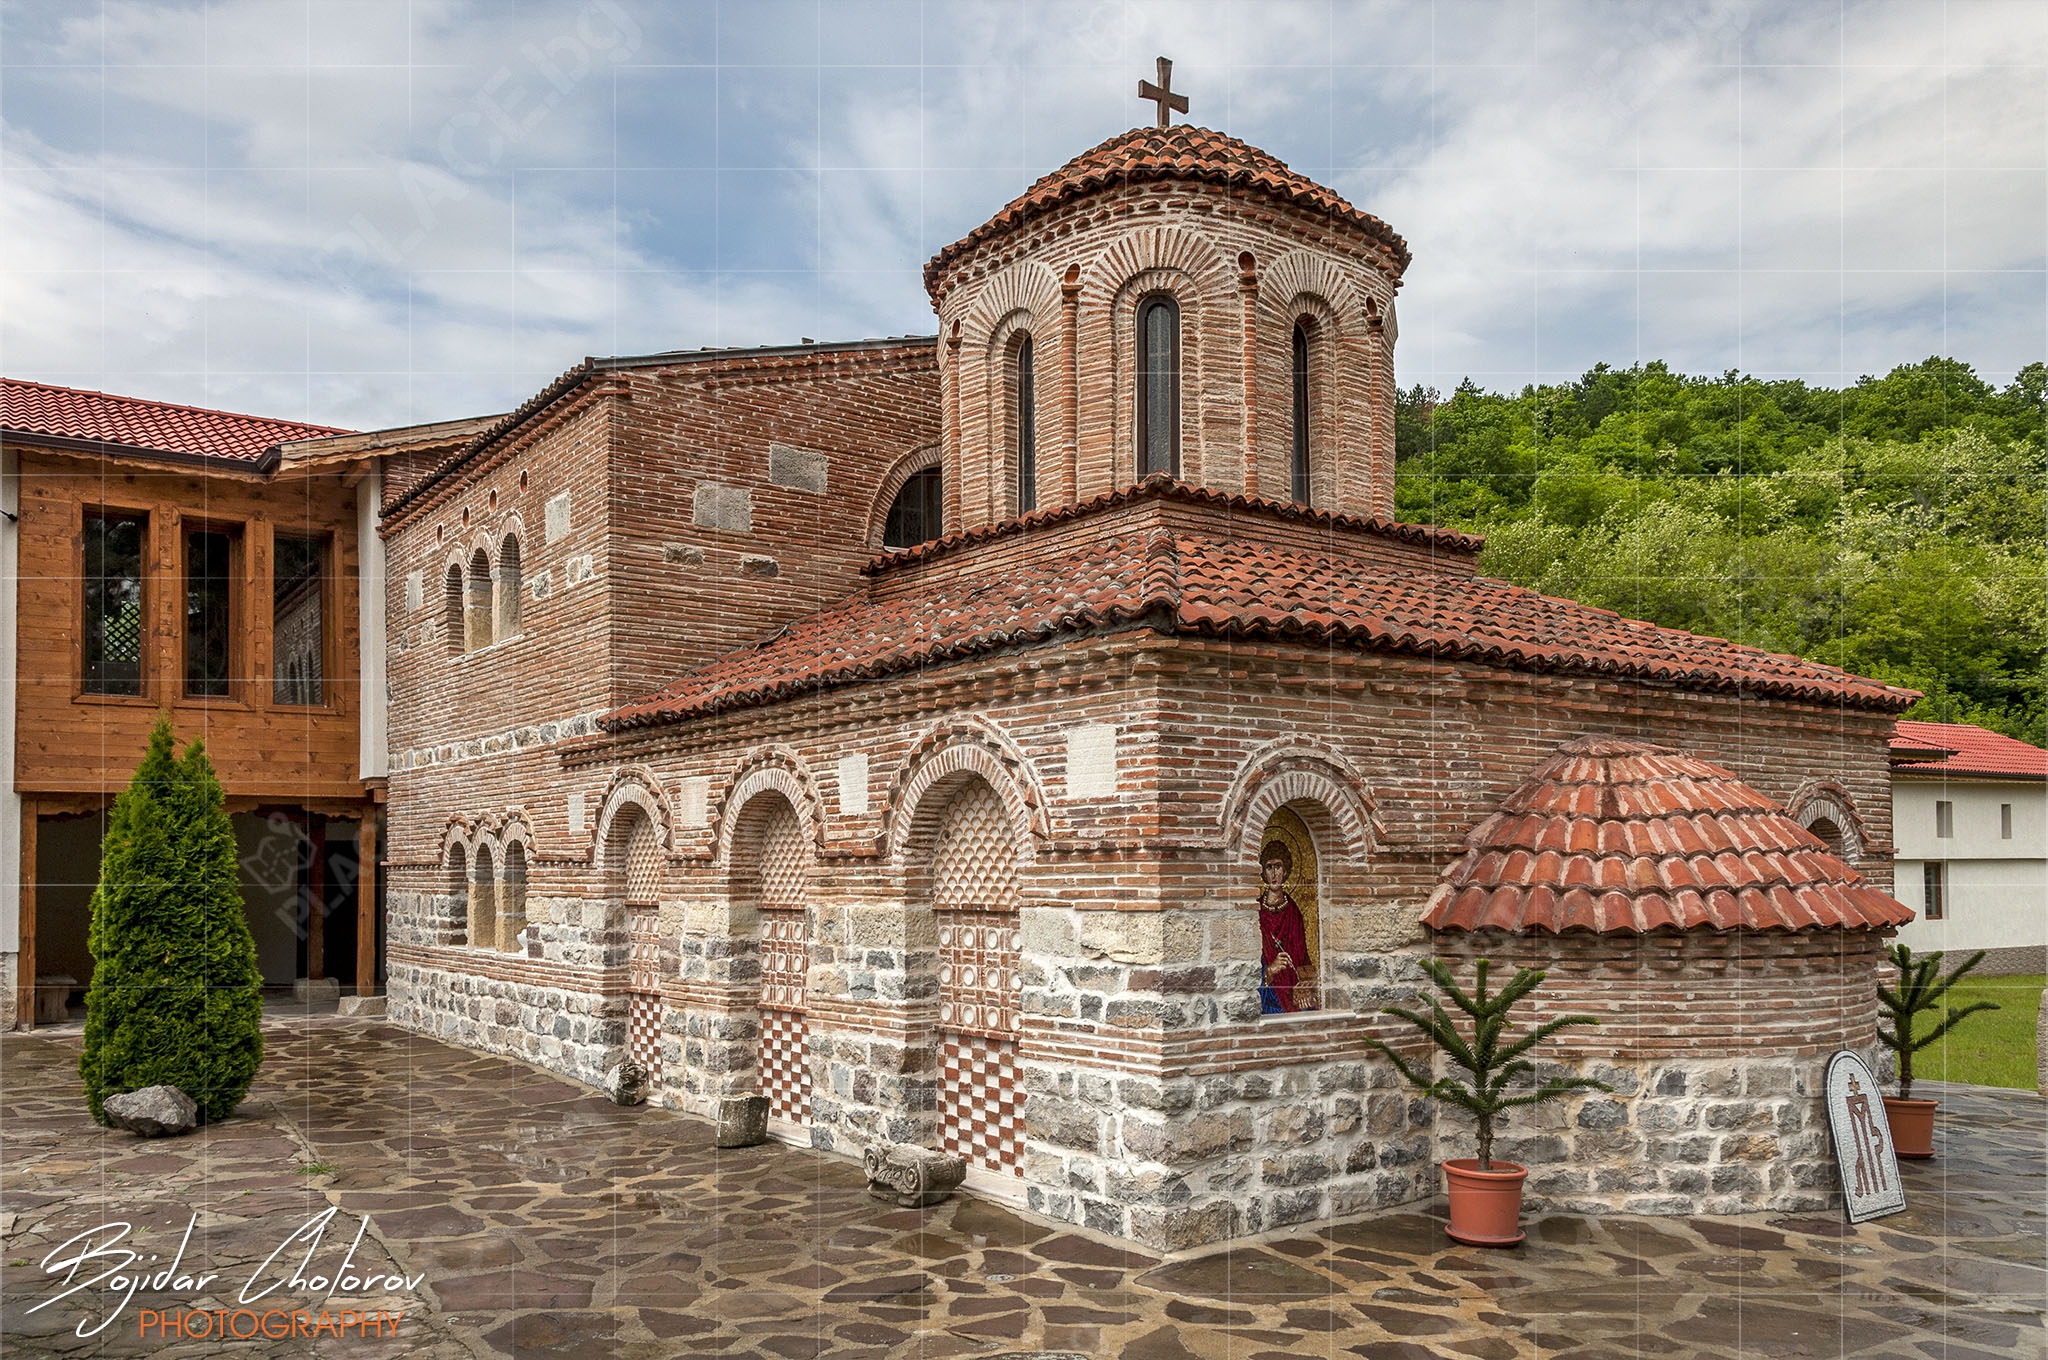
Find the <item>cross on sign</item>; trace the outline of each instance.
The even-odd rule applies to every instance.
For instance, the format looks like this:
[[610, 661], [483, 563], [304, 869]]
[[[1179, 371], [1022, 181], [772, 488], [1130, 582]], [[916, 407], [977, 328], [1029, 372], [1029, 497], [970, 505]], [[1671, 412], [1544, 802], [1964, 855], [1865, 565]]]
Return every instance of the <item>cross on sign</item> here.
[[1184, 114], [1190, 110], [1187, 96], [1171, 91], [1172, 60], [1160, 55], [1156, 60], [1158, 84], [1141, 79], [1139, 90], [1140, 98], [1157, 102], [1157, 126], [1163, 128], [1171, 126], [1171, 115], [1174, 110]]

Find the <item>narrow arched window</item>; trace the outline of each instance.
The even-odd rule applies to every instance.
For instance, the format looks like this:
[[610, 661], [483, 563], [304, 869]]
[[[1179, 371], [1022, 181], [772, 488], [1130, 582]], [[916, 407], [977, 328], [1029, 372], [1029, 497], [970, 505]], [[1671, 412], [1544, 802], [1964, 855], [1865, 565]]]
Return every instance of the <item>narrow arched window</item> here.
[[883, 545], [888, 548], [910, 547], [939, 536], [942, 531], [942, 475], [939, 467], [930, 467], [912, 474], [900, 488], [891, 506], [884, 526]]
[[480, 844], [475, 847], [472, 863], [472, 879], [468, 906], [467, 941], [473, 947], [491, 950], [497, 947], [496, 905], [499, 888], [493, 856], [487, 846]]
[[1137, 320], [1137, 433], [1138, 473], [1141, 478], [1160, 472], [1179, 477], [1180, 429], [1180, 321], [1178, 305], [1172, 297], [1162, 295], [1149, 298], [1140, 307]]
[[1013, 372], [1015, 424], [1017, 442], [1018, 514], [1030, 513], [1036, 506], [1035, 392], [1034, 347], [1032, 339], [1027, 333], [1016, 345]]
[[473, 553], [469, 564], [467, 606], [465, 613], [465, 650], [476, 650], [489, 646], [492, 640], [493, 614], [493, 591], [492, 572], [487, 554], [480, 548]]
[[1292, 461], [1292, 500], [1305, 505], [1311, 503], [1310, 454], [1310, 336], [1307, 322], [1298, 322], [1292, 330], [1292, 400], [1293, 422]]
[[457, 653], [467, 650], [467, 637], [465, 617], [465, 588], [461, 567], [452, 562], [447, 568], [444, 591], [444, 627], [449, 652]]
[[466, 851], [460, 843], [450, 845], [448, 859], [448, 895], [445, 908], [445, 928], [450, 944], [465, 945], [468, 940], [469, 896], [470, 887]]
[[521, 631], [522, 577], [521, 550], [516, 535], [507, 534], [502, 541], [499, 552], [496, 610], [496, 637], [507, 638], [515, 636]]
[[527, 867], [523, 843], [513, 840], [504, 846], [503, 890], [499, 899], [497, 947], [505, 951], [518, 951], [521, 946], [520, 935], [526, 924]]

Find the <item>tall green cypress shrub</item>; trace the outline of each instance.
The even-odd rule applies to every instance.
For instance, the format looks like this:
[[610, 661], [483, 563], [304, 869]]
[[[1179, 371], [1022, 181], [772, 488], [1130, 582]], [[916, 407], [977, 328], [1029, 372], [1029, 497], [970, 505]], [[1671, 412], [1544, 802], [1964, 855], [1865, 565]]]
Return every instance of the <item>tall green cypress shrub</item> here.
[[262, 1060], [261, 977], [241, 898], [235, 840], [219, 782], [199, 739], [177, 759], [170, 722], [160, 718], [131, 784], [115, 801], [104, 847], [100, 880], [92, 900], [88, 942], [95, 960], [80, 1067], [91, 1116], [105, 1124], [105, 1097], [158, 1084], [176, 1086], [195, 1102], [204, 1121], [226, 1118], [246, 1093]]

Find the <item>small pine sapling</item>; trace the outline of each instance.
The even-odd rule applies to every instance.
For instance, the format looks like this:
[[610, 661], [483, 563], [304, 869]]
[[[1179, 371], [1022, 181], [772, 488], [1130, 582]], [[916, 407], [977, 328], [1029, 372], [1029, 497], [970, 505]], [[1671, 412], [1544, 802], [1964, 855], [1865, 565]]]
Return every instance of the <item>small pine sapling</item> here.
[[1476, 961], [1474, 990], [1469, 996], [1457, 984], [1449, 967], [1437, 958], [1420, 961], [1439, 991], [1472, 1021], [1470, 1036], [1462, 1035], [1440, 1001], [1431, 997], [1428, 1015], [1400, 1007], [1387, 1007], [1383, 1013], [1403, 1020], [1427, 1036], [1437, 1048], [1471, 1076], [1469, 1082], [1454, 1076], [1432, 1077], [1427, 1066], [1420, 1071], [1385, 1042], [1368, 1036], [1367, 1042], [1389, 1058], [1403, 1077], [1425, 1094], [1470, 1113], [1477, 1127], [1478, 1171], [1491, 1172], [1496, 1121], [1509, 1109], [1539, 1104], [1577, 1090], [1612, 1091], [1607, 1084], [1588, 1077], [1554, 1076], [1528, 1090], [1510, 1096], [1507, 1088], [1536, 1070], [1527, 1055], [1540, 1043], [1566, 1027], [1599, 1023], [1595, 1016], [1573, 1015], [1550, 1019], [1517, 1038], [1507, 1036], [1512, 1008], [1540, 985], [1547, 973], [1523, 966], [1496, 994], [1488, 991], [1489, 960]]
[[1944, 1037], [1964, 1018], [1981, 1011], [2001, 1009], [1996, 1002], [1977, 1001], [1960, 1008], [1948, 1007], [1943, 1020], [1923, 1036], [1915, 1037], [1915, 1017], [1935, 1010], [1955, 983], [1985, 959], [1986, 951], [1979, 950], [1943, 977], [1938, 970], [1944, 954], [1939, 951], [1916, 958], [1905, 943], [1894, 944], [1886, 956], [1901, 974], [1896, 991], [1877, 983], [1876, 997], [1891, 1017], [1892, 1029], [1879, 1025], [1879, 1039], [1897, 1055], [1900, 1099], [1910, 1099], [1913, 1081], [1913, 1055]]

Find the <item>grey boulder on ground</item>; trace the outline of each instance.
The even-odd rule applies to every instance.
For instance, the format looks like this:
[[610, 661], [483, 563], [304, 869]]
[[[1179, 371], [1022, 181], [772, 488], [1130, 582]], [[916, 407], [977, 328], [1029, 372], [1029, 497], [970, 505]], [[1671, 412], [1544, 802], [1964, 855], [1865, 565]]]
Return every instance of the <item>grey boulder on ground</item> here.
[[173, 1086], [157, 1085], [129, 1093], [108, 1096], [102, 1104], [110, 1123], [117, 1127], [148, 1138], [188, 1133], [199, 1124], [197, 1105], [181, 1091]]
[[871, 1195], [894, 1200], [901, 1207], [921, 1207], [937, 1204], [964, 1181], [966, 1165], [962, 1157], [912, 1145], [899, 1144], [867, 1148], [863, 1157]]
[[648, 1075], [645, 1069], [631, 1059], [626, 1059], [607, 1070], [603, 1082], [603, 1090], [609, 1100], [618, 1105], [627, 1106], [642, 1104], [647, 1098]]
[[387, 1016], [387, 998], [383, 996], [359, 996], [340, 997], [338, 1004], [338, 1014], [343, 1017], [368, 1018], [381, 1018]]
[[767, 1119], [769, 1102], [766, 1096], [727, 1096], [720, 1100], [714, 1143], [717, 1148], [735, 1148], [755, 1146], [767, 1142]]

